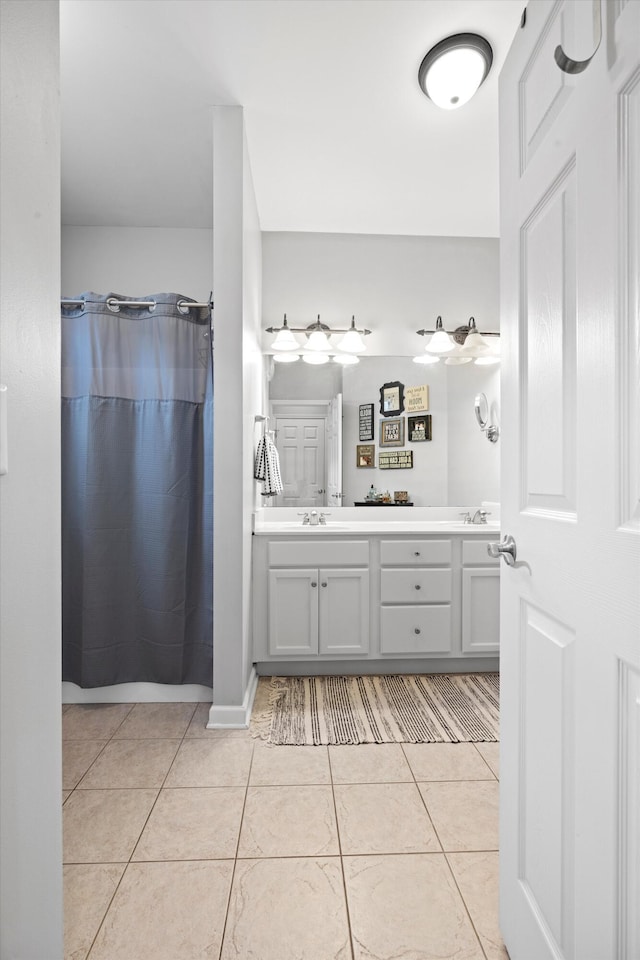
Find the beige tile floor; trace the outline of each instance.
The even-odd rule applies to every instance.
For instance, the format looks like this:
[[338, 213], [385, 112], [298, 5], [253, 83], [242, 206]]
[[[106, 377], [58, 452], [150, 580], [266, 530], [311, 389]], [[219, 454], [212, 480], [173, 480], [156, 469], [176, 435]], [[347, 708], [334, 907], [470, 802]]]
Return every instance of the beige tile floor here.
[[[325, 747], [270, 747], [247, 731], [206, 731], [207, 705], [181, 704], [74, 705], [63, 708], [64, 762], [65, 960], [382, 960], [393, 956], [409, 960], [508, 960], [497, 924], [498, 744], [402, 744]], [[260, 711], [267, 683], [260, 684], [256, 709]]]

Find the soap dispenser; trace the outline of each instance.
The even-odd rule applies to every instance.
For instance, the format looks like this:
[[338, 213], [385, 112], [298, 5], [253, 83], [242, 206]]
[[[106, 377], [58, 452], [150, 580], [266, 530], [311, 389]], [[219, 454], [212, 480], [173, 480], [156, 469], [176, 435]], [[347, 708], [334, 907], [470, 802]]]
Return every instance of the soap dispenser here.
[[375, 500], [377, 496], [377, 493], [375, 488], [373, 484], [372, 484], [368, 493], [367, 498], [369, 500]]

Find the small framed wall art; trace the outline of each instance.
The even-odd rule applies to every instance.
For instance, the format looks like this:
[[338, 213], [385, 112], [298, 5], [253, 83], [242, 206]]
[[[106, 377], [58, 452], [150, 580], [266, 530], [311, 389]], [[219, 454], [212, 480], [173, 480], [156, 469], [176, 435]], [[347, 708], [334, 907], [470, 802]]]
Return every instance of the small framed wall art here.
[[356, 448], [357, 453], [356, 460], [356, 466], [359, 468], [375, 468], [375, 445], [371, 444], [358, 444]]
[[374, 404], [359, 404], [359, 441], [374, 440], [373, 414]]
[[380, 446], [404, 446], [404, 418], [393, 419], [380, 421]]
[[398, 381], [385, 383], [380, 389], [380, 413], [385, 417], [392, 417], [397, 416], [404, 411], [404, 385]]
[[423, 411], [429, 410], [429, 389], [428, 385], [420, 385], [405, 388], [405, 410], [407, 414], [414, 414]]
[[408, 417], [408, 438], [409, 442], [416, 442], [429, 441], [432, 439], [431, 414], [423, 414], [425, 415]]

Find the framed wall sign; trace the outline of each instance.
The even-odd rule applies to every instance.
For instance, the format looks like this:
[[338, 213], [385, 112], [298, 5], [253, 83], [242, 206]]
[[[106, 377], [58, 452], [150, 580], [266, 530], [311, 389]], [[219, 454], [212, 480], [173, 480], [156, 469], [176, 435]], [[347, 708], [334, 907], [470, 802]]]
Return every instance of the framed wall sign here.
[[423, 414], [425, 415], [408, 417], [408, 438], [409, 442], [414, 442], [429, 441], [432, 439], [431, 414]]
[[402, 450], [393, 452], [381, 451], [379, 455], [379, 469], [408, 469], [413, 468], [413, 451]]
[[356, 448], [356, 466], [359, 468], [375, 468], [375, 445], [371, 444], [358, 444]]
[[380, 421], [380, 446], [404, 446], [404, 418]]
[[380, 413], [385, 417], [390, 417], [397, 416], [404, 411], [404, 385], [397, 381], [383, 384], [380, 390]]
[[374, 440], [373, 415], [374, 404], [359, 404], [359, 441]]
[[405, 408], [407, 415], [429, 410], [429, 389], [428, 385], [405, 387]]

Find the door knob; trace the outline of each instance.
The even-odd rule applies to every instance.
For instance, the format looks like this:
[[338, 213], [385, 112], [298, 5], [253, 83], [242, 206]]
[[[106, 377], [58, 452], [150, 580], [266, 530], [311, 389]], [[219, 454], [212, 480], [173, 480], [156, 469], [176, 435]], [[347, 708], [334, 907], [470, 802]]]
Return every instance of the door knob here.
[[515, 565], [517, 553], [516, 544], [514, 538], [510, 535], [506, 535], [503, 540], [497, 543], [487, 543], [487, 553], [493, 558], [498, 558], [501, 556], [509, 566]]

